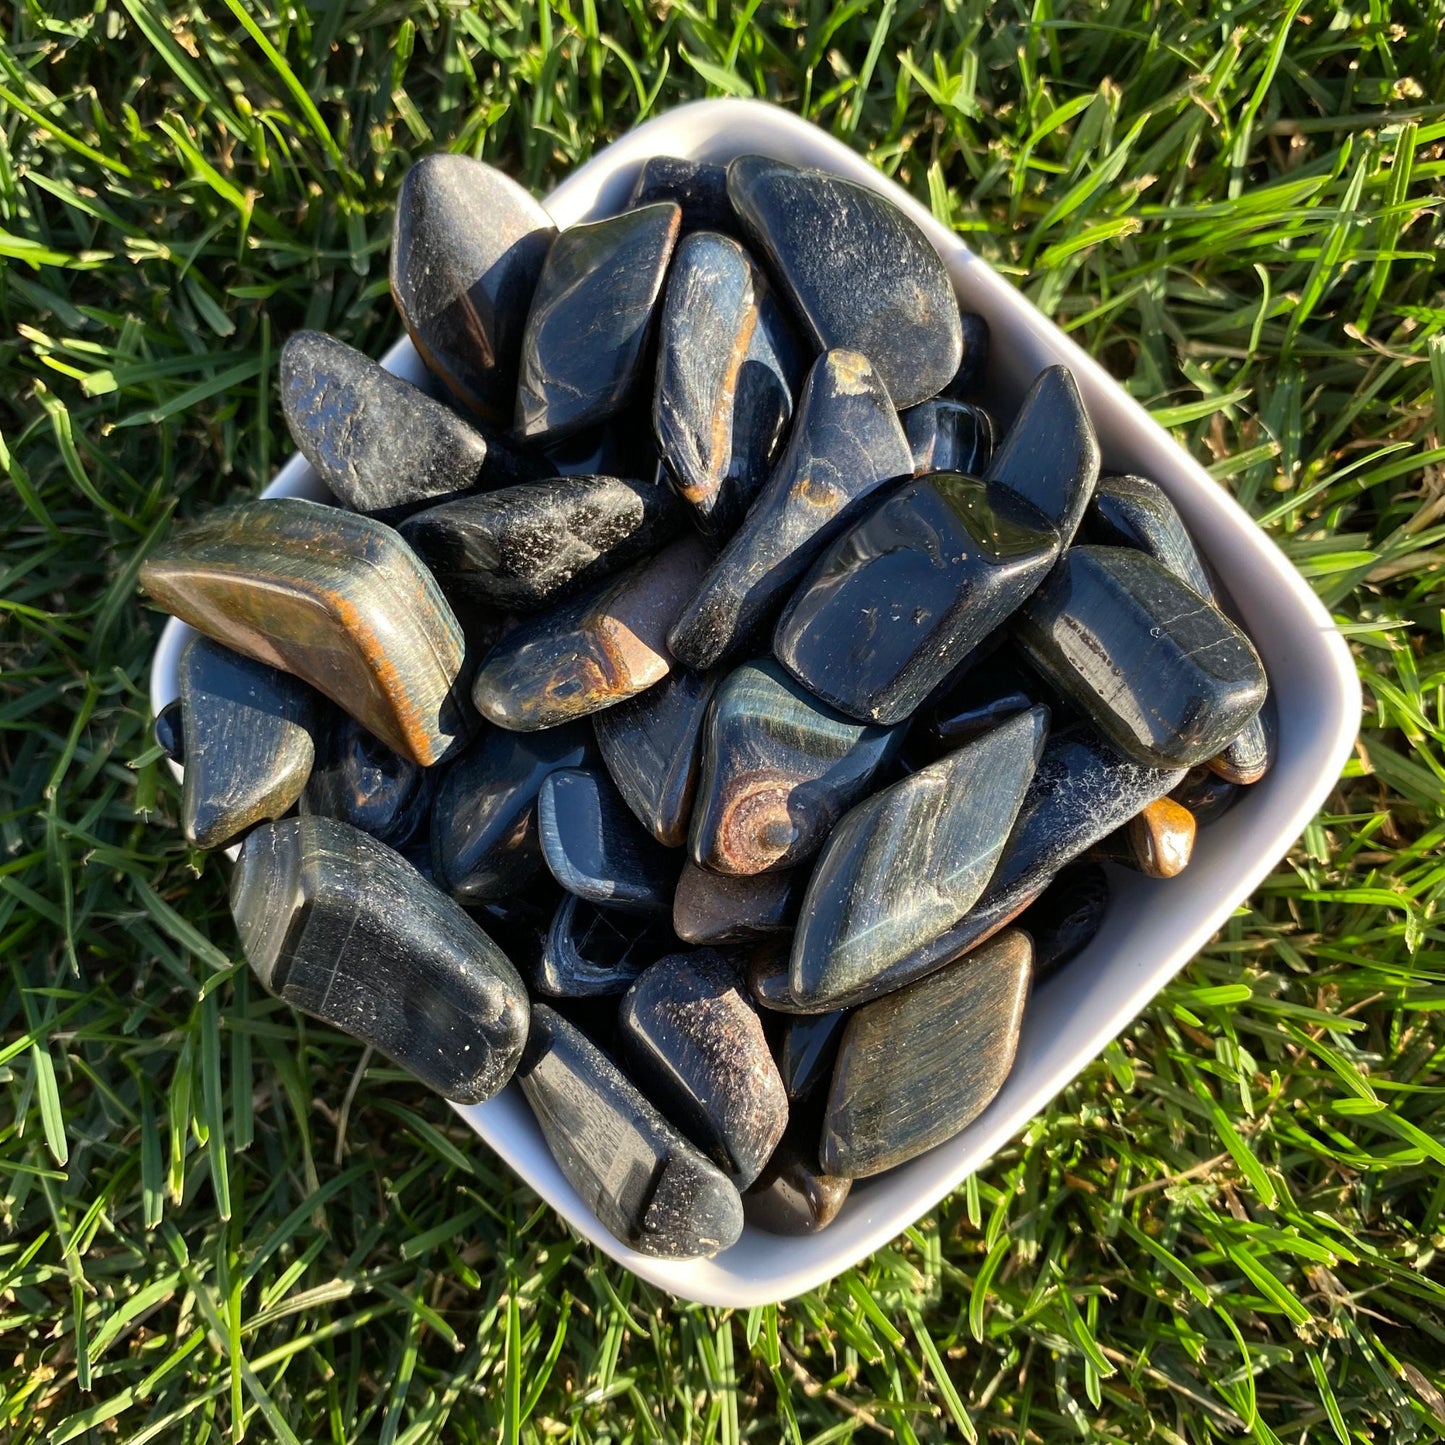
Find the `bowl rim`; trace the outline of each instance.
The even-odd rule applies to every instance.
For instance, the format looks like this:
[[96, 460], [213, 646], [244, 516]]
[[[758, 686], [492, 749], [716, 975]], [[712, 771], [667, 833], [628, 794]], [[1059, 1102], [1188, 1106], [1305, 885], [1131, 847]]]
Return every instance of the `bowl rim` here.
[[[642, 161], [656, 154], [719, 161], [752, 151], [822, 168], [883, 194], [915, 221], [943, 257], [963, 302], [987, 316], [993, 335], [993, 404], [1002, 422], [1040, 363], [1062, 362], [1074, 371], [1113, 469], [1146, 470], [1172, 497], [1260, 647], [1279, 703], [1279, 750], [1275, 768], [1230, 813], [1202, 832], [1190, 871], [1163, 885], [1122, 873], [1105, 927], [1087, 951], [1036, 992], [1029, 1005], [1013, 1072], [989, 1108], [955, 1138], [879, 1178], [857, 1183], [836, 1222], [821, 1234], [799, 1238], [771, 1237], [749, 1224], [738, 1244], [708, 1261], [659, 1261], [631, 1250], [611, 1236], [558, 1170], [515, 1083], [484, 1105], [452, 1105], [465, 1122], [579, 1233], [636, 1274], [682, 1299], [738, 1309], [788, 1299], [824, 1283], [900, 1234], [1004, 1146], [1139, 1014], [1284, 856], [1332, 790], [1358, 734], [1361, 689], [1349, 649], [1323, 605], [1277, 546], [1221, 486], [1082, 349], [902, 188], [824, 130], [768, 102], [728, 98], [693, 102], [659, 114], [596, 153], [542, 201], [560, 227], [619, 208]], [[156, 714], [178, 694], [178, 657], [192, 630], [170, 618], [156, 647], [149, 693]], [[283, 466], [261, 495], [327, 495], [299, 453]], [[1170, 889], [1170, 912], [1178, 924], [1163, 952], [1139, 961], [1151, 941], [1148, 912], [1160, 886]], [[419, 383], [425, 372], [405, 335], [381, 359], [388, 370]]]

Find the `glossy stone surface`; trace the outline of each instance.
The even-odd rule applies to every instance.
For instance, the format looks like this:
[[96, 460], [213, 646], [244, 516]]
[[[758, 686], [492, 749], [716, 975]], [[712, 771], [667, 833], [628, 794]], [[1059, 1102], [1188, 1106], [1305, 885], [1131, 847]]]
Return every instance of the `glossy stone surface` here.
[[[1090, 509], [1087, 528], [1092, 541], [1142, 550], [1202, 598], [1217, 605], [1218, 600], [1209, 574], [1181, 517], [1163, 490], [1149, 480], [1136, 476], [1112, 476], [1101, 479]], [[1222, 776], [1241, 785], [1257, 781], [1268, 771], [1274, 746], [1266, 725], [1266, 716], [1263, 712], [1245, 724], [1238, 735], [1225, 746], [1215, 764]]]
[[735, 233], [740, 228], [727, 195], [725, 166], [671, 156], [653, 156], [644, 161], [633, 187], [627, 209], [668, 201], [676, 203], [681, 208], [681, 230], [683, 234], [703, 230]]
[[461, 746], [473, 723], [457, 687], [465, 658], [463, 631], [434, 580], [394, 530], [373, 519], [338, 508], [292, 498], [270, 498], [217, 510], [179, 530], [149, 556], [140, 569], [140, 584], [163, 608], [234, 650], [295, 675], [323, 692], [387, 745], [427, 767]]
[[1019, 925], [1034, 941], [1034, 978], [1037, 983], [1051, 976], [1083, 951], [1098, 933], [1109, 906], [1110, 892], [1107, 875], [1103, 867], [1093, 862], [1078, 862], [1065, 867], [1020, 916]]
[[1209, 765], [1192, 768], [1169, 796], [1193, 813], [1197, 825], [1206, 825], [1225, 813], [1240, 797], [1240, 786], [1221, 776]]
[[1101, 842], [1096, 851], [1101, 857], [1134, 869], [1148, 877], [1166, 879], [1177, 876], [1189, 864], [1196, 835], [1196, 820], [1188, 810], [1176, 801], [1166, 797], [1152, 802], [1120, 829]]
[[1268, 771], [1273, 759], [1275, 743], [1272, 724], [1272, 710], [1267, 699], [1259, 714], [1242, 729], [1208, 765], [1222, 777], [1237, 784], [1249, 785], [1259, 781]]
[[910, 726], [908, 748], [928, 762], [1043, 701], [1041, 684], [1032, 673], [996, 653], [969, 667], [958, 679], [945, 687], [921, 710]]
[[789, 869], [746, 876], [731, 876], [710, 872], [687, 860], [678, 879], [672, 907], [673, 928], [679, 939], [696, 944], [739, 942], [790, 932], [801, 904], [807, 880], [807, 869]]
[[468, 490], [481, 481], [517, 480], [526, 463], [501, 441], [491, 441], [452, 410], [342, 342], [322, 333], [303, 331], [290, 336], [280, 355], [279, 380], [283, 413], [294, 442], [335, 497], [348, 508], [394, 522], [410, 510]]
[[171, 761], [179, 765], [184, 765], [184, 731], [181, 701], [177, 698], [165, 706], [154, 719], [153, 734], [156, 742]]
[[819, 550], [850, 521], [848, 509], [886, 480], [911, 474], [912, 464], [904, 433], [880, 379], [866, 357], [847, 351], [830, 351], [814, 364], [801, 394], [787, 445], [771, 476], [739, 528], [710, 567], [698, 591], [669, 634], [672, 652], [688, 666], [703, 670], [742, 651], [768, 623]]
[[599, 749], [610, 776], [629, 807], [657, 841], [668, 847], [681, 847], [685, 841], [697, 782], [704, 719], [717, 682], [717, 676], [679, 669], [638, 696], [594, 715], [592, 721]]
[[314, 762], [313, 736], [320, 698], [297, 679], [201, 636], [189, 641], [179, 663], [181, 734], [188, 742], [182, 793], [182, 829], [189, 844], [208, 849], [225, 846], [257, 823], [281, 817], [297, 801]]
[[1131, 475], [1111, 475], [1100, 478], [1088, 512], [1086, 529], [1090, 542], [1144, 551], [1205, 600], [1215, 601], [1215, 592], [1207, 571], [1179, 513], [1162, 489], [1147, 479]]
[[1186, 768], [1215, 756], [1258, 712], [1265, 698], [1266, 677], [1251, 643], [1231, 621], [1144, 553], [1122, 548], [1074, 546], [1024, 606], [1014, 624], [1015, 634], [1032, 662], [1059, 690], [1088, 712], [1120, 747], [1150, 766]]
[[670, 269], [659, 329], [653, 420], [659, 451], [673, 482], [704, 534], [721, 543], [734, 531], [768, 476], [792, 413], [798, 367], [790, 361], [795, 351], [764, 279], [738, 242], [715, 232], [697, 232], [680, 242]]
[[638, 382], [665, 275], [679, 231], [680, 211], [674, 203], [659, 203], [607, 219], [573, 225], [557, 237], [543, 266], [525, 328], [514, 427], [522, 437], [558, 436], [597, 423], [623, 408]]
[[432, 862], [439, 884], [461, 902], [470, 904], [513, 898], [546, 871], [537, 824], [537, 797], [547, 776], [556, 769], [582, 767], [590, 758], [590, 736], [583, 727], [568, 727], [528, 736], [490, 729], [442, 776], [432, 811]]
[[875, 982], [879, 990], [902, 987], [973, 947], [1009, 923], [1041, 894], [1056, 873], [1156, 799], [1165, 796], [1183, 780], [1184, 771], [1148, 768], [1121, 752], [1090, 723], [1080, 722], [1051, 733], [999, 862], [984, 894], [956, 925], [903, 959]]
[[1057, 530], [1065, 548], [1073, 541], [1095, 489], [1100, 467], [1099, 445], [1072, 373], [1065, 367], [1053, 366], [1039, 372], [984, 475], [991, 488], [1017, 496], [1041, 512]]
[[634, 1077], [658, 1106], [743, 1190], [753, 1181], [783, 1136], [788, 1121], [788, 1100], [758, 1014], [746, 992], [735, 959], [720, 951], [708, 949], [674, 954], [657, 961], [640, 976], [623, 999], [618, 1021], [623, 1050]]
[[556, 232], [549, 215], [524, 189], [495, 168], [461, 155], [434, 153], [415, 163], [404, 177], [396, 206], [390, 264], [390, 283], [394, 302], [423, 361], [470, 410], [501, 424], [510, 423], [524, 326], [541, 270]]
[[604, 580], [580, 598], [530, 618], [494, 646], [477, 672], [472, 694], [476, 708], [496, 725], [518, 731], [545, 729], [599, 711], [641, 693], [668, 676], [675, 664], [666, 644], [668, 630], [698, 586], [709, 560], [701, 538], [685, 537], [618, 576]]
[[962, 333], [957, 299], [943, 261], [913, 221], [873, 191], [833, 175], [758, 156], [740, 156], [729, 164], [726, 185], [734, 208], [819, 350], [846, 349], [869, 357], [897, 407], [904, 409], [939, 393], [954, 375], [962, 358]]
[[401, 524], [400, 533], [432, 571], [445, 594], [456, 602], [482, 603], [516, 612], [527, 612], [560, 602], [654, 551], [684, 526], [684, 511], [666, 484], [598, 475], [551, 478], [462, 498], [420, 512]]
[[906, 410], [901, 417], [912, 455], [914, 474], [920, 476], [935, 472], [959, 472], [980, 477], [994, 453], [995, 433], [991, 416], [979, 406], [940, 396]]
[[583, 1202], [615, 1237], [637, 1251], [655, 1257], [684, 1259], [710, 1256], [736, 1242], [743, 1225], [741, 1198], [729, 1179], [657, 1111], [630, 1080], [579, 1029], [546, 1004], [534, 1003], [528, 1044], [517, 1078], [556, 1162]]
[[967, 914], [993, 875], [1039, 759], [1048, 723], [1047, 709], [1037, 707], [858, 804], [834, 830], [810, 880], [790, 958], [789, 991], [792, 1006], [802, 1012], [825, 1012], [871, 998], [886, 990], [898, 966], [943, 936]]
[[399, 854], [362, 832], [336, 820], [307, 816], [264, 825], [247, 837], [231, 883], [230, 906], [245, 957], [265, 988], [294, 1006], [370, 1044], [448, 1099], [474, 1104], [493, 1096], [510, 1078], [521, 1054], [527, 1031], [527, 1001], [522, 982], [508, 958], [454, 902], [426, 882]]
[[960, 319], [962, 338], [962, 359], [955, 375], [944, 390], [945, 395], [960, 401], [971, 401], [983, 390], [986, 380], [990, 350], [990, 331], [987, 321], [977, 313], [962, 311]]
[[599, 907], [569, 892], [560, 902], [551, 921], [532, 981], [535, 990], [549, 997], [576, 998], [621, 995], [643, 970], [676, 947], [676, 940], [664, 921]]
[[774, 1235], [803, 1236], [816, 1233], [835, 1220], [851, 1189], [851, 1180], [824, 1173], [818, 1162], [819, 1120], [811, 1115], [792, 1126], [742, 1201], [747, 1223]]
[[1011, 929], [930, 976], [861, 1008], [848, 1020], [830, 1088], [820, 1152], [821, 1167], [829, 1174], [851, 1178], [875, 1175], [905, 1162], [954, 1136], [980, 1115], [1001, 1088], [1012, 1066], [1031, 976], [1032, 946], [1027, 934]]
[[774, 653], [791, 674], [818, 696], [847, 715], [889, 725], [907, 718], [983, 640], [1004, 623], [1038, 587], [1058, 556], [1059, 539], [1042, 516], [1008, 498], [989, 494], [981, 480], [947, 471], [920, 478], [888, 494], [822, 553], [793, 595], [774, 632]]
[[358, 723], [336, 709], [327, 709], [327, 715], [315, 729], [317, 756], [299, 803], [303, 814], [315, 814], [344, 821], [401, 852], [426, 832], [436, 781], [436, 773], [423, 769], [385, 746]]
[[849, 1014], [841, 1010], [821, 1014], [789, 1016], [781, 1021], [774, 1053], [790, 1104], [795, 1104], [812, 1097], [831, 1077], [839, 1041]]
[[693, 811], [689, 848], [693, 862], [717, 873], [744, 875], [794, 867], [817, 854], [837, 820], [860, 798], [901, 739], [889, 729], [857, 723], [825, 707], [769, 659], [737, 667], [719, 685], [705, 724], [701, 776]]
[[555, 879], [568, 891], [594, 903], [630, 912], [667, 914], [670, 910], [680, 858], [656, 842], [633, 817], [605, 772], [598, 769], [567, 768], [552, 772], [544, 781], [538, 795], [538, 824], [544, 858]]

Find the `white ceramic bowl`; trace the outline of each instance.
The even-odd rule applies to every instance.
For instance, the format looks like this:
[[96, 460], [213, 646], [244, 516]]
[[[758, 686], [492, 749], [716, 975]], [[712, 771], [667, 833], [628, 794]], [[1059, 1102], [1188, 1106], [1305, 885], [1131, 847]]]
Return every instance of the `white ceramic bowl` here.
[[[1123, 877], [1101, 933], [1082, 955], [1038, 990], [1029, 1005], [1012, 1074], [990, 1107], [956, 1138], [882, 1177], [857, 1183], [835, 1223], [814, 1238], [779, 1238], [749, 1227], [736, 1245], [708, 1262], [662, 1262], [630, 1251], [609, 1235], [561, 1175], [515, 1085], [482, 1106], [456, 1106], [462, 1119], [577, 1230], [631, 1270], [677, 1296], [713, 1305], [744, 1307], [788, 1298], [822, 1283], [897, 1235], [987, 1160], [1121, 1031], [1267, 875], [1321, 806], [1350, 751], [1361, 715], [1358, 682], [1350, 655], [1328, 614], [1284, 556], [1222, 488], [1085, 353], [903, 190], [821, 129], [764, 103], [726, 99], [690, 104], [650, 121], [596, 155], [544, 202], [561, 228], [621, 208], [642, 160], [661, 154], [724, 162], [743, 153], [760, 153], [835, 173], [878, 191], [913, 218], [943, 256], [964, 305], [984, 315], [992, 328], [990, 403], [1006, 424], [1038, 370], [1059, 362], [1073, 369], [1099, 435], [1106, 469], [1146, 474], [1169, 493], [1230, 595], [1265, 662], [1279, 714], [1278, 756], [1272, 771], [1223, 818], [1202, 830], [1189, 870], [1168, 883]], [[165, 627], [152, 670], [152, 704], [158, 710], [177, 695], [177, 658], [190, 630], [173, 620]], [[305, 459], [293, 455], [264, 494], [326, 497]], [[423, 376], [418, 356], [405, 337], [382, 358], [389, 370], [414, 381]]]

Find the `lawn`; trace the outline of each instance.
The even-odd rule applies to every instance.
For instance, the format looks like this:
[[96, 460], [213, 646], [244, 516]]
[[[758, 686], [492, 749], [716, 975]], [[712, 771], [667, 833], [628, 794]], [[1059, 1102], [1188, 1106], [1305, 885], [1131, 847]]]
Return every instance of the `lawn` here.
[[[0, 1438], [39, 1440], [560, 1441], [1407, 1441], [1445, 1438], [1445, 948], [1436, 904], [1445, 888], [1445, 285], [1445, 51], [1441, 0], [1052, 3], [643, 4], [265, 4], [23, 0], [0, 13], [0, 467], [6, 476], [0, 557], [0, 1081]], [[221, 868], [180, 842], [176, 793], [150, 735], [145, 682], [160, 619], [137, 599], [136, 565], [177, 519], [255, 493], [289, 451], [275, 392], [277, 350], [293, 329], [319, 326], [375, 353], [400, 334], [385, 285], [391, 202], [409, 161], [437, 147], [480, 154], [542, 192], [635, 121], [695, 96], [761, 95], [819, 122], [899, 179], [1107, 365], [1264, 525], [1309, 579], [1353, 643], [1366, 696], [1363, 737], [1326, 808], [1255, 898], [1122, 1037], [978, 1176], [875, 1257], [804, 1299], [739, 1314], [676, 1304], [581, 1244], [419, 1085], [266, 997], [237, 960]]]

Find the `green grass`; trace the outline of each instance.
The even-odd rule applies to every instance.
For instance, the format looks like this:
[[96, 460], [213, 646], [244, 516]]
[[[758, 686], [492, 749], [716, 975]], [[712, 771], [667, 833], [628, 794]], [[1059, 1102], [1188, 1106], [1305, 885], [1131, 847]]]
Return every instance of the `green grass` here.
[[[1438, 906], [1445, 883], [1445, 284], [1445, 51], [1440, 0], [1038, 3], [707, 5], [676, 3], [294, 5], [100, 0], [90, 9], [16, 0], [0, 52], [0, 609], [0, 1080], [0, 1438], [39, 1440], [717, 1441], [784, 1440], [1412, 1441], [1445, 1438], [1445, 954]], [[979, 1176], [874, 1258], [803, 1300], [738, 1314], [675, 1304], [580, 1244], [424, 1090], [264, 996], [236, 961], [221, 868], [178, 841], [175, 793], [149, 736], [144, 686], [159, 621], [136, 600], [136, 562], [174, 520], [255, 491], [289, 451], [274, 394], [277, 347], [294, 328], [320, 326], [375, 352], [399, 334], [384, 283], [390, 204], [409, 160], [438, 146], [479, 153], [541, 190], [646, 114], [712, 93], [759, 94], [821, 122], [921, 196], [1108, 366], [1266, 526], [1336, 614], [1355, 647], [1367, 702], [1361, 745], [1323, 813], [1248, 906], [1131, 1028]]]

